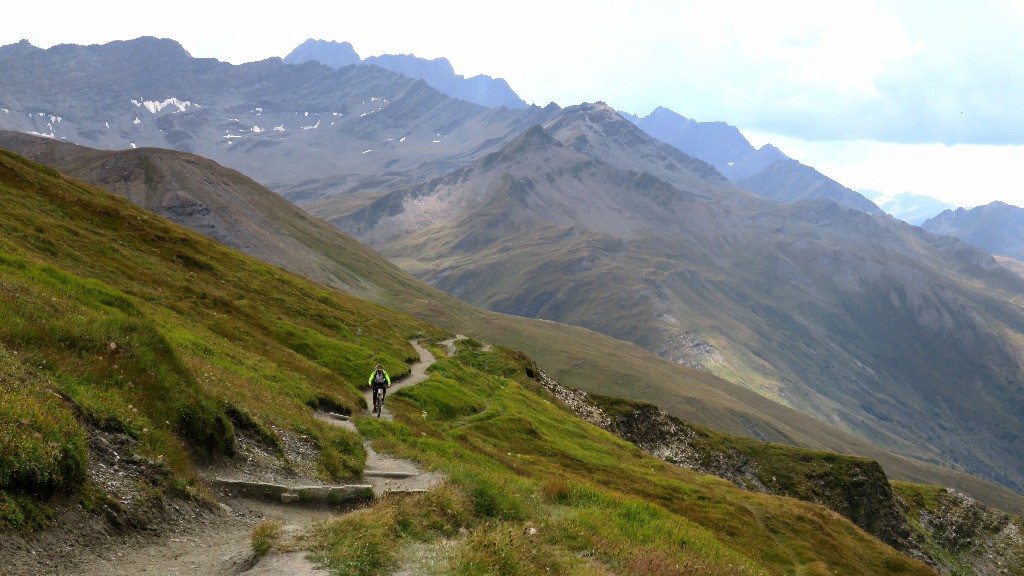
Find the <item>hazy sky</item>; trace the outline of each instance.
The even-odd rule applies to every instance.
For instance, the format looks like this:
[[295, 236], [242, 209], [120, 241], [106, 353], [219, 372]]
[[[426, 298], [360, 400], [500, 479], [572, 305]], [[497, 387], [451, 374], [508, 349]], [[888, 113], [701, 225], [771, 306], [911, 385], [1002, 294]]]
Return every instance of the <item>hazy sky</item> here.
[[1024, 0], [860, 1], [629, 1], [400, 2], [280, 2], [271, 10], [256, 2], [50, 2], [42, 0], [6, 6], [0, 29], [0, 45], [26, 39], [40, 48], [60, 43], [99, 43], [148, 35], [177, 39], [193, 55], [238, 63], [284, 56], [308, 37], [351, 42], [361, 56], [408, 52], [425, 58], [448, 57], [458, 74], [503, 76], [524, 100], [542, 105], [552, 101], [564, 106], [600, 99], [622, 111], [645, 115], [659, 104], [698, 121], [724, 121], [739, 127], [756, 146], [768, 142], [852, 188], [868, 188], [890, 194], [913, 191], [969, 207], [999, 199], [1024, 207]]

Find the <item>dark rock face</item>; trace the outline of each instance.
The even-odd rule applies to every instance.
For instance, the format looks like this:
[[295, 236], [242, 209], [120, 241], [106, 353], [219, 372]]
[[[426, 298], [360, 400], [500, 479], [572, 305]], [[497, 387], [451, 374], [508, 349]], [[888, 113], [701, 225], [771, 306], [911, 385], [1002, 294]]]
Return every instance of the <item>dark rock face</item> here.
[[718, 433], [688, 423], [666, 414], [655, 405], [627, 401], [568, 389], [542, 374], [540, 383], [580, 417], [636, 445], [648, 453], [668, 462], [703, 473], [723, 478], [742, 488], [757, 492], [792, 497], [824, 505], [848, 518], [869, 532], [892, 544], [898, 544], [907, 538], [888, 479], [878, 463], [867, 459], [768, 444]]

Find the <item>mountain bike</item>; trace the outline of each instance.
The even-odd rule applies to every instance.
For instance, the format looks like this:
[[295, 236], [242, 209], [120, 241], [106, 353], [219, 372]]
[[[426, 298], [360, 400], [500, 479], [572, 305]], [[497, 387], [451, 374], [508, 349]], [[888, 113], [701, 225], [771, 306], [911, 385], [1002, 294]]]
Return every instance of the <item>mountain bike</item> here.
[[374, 390], [373, 397], [373, 411], [379, 419], [384, 401], [384, 387], [379, 387]]

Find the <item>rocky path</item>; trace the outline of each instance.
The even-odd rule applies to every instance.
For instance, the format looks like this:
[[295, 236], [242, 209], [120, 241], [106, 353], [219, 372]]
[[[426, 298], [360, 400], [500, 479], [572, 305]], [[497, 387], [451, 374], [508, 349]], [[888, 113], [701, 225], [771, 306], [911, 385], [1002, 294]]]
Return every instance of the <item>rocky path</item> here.
[[[81, 562], [65, 573], [85, 576], [160, 575], [214, 576], [243, 574], [252, 576], [278, 574], [308, 576], [329, 574], [308, 560], [304, 551], [273, 553], [261, 558], [252, 551], [250, 536], [255, 525], [263, 519], [274, 519], [283, 525], [285, 542], [293, 542], [301, 538], [310, 523], [344, 513], [349, 509], [334, 506], [292, 504], [240, 497], [240, 490], [221, 486], [219, 495], [225, 514], [203, 520], [155, 538], [112, 546], [107, 550], [92, 551], [82, 555]], [[371, 486], [376, 497], [389, 492], [425, 491], [445, 480], [440, 474], [422, 471], [413, 462], [378, 453], [366, 442], [367, 457], [363, 482]], [[426, 369], [437, 360], [429, 350], [411, 341], [421, 360], [411, 365], [411, 375], [391, 385], [389, 394], [427, 379]], [[320, 413], [321, 420], [359, 432], [350, 420]], [[393, 418], [386, 404], [380, 418]], [[372, 397], [366, 392], [367, 405], [372, 406]]]
[[[388, 492], [408, 492], [425, 491], [441, 483], [444, 479], [440, 474], [422, 471], [411, 461], [377, 453], [368, 442], [364, 442], [364, 447], [367, 453], [363, 479], [368, 484], [372, 486], [374, 494], [378, 497]], [[389, 397], [399, 390], [422, 382], [428, 378], [426, 371], [436, 360], [432, 353], [415, 341], [410, 341], [420, 357], [420, 361], [412, 365], [410, 375], [392, 384], [388, 392]], [[329, 417], [325, 421], [358, 432], [352, 421]], [[389, 420], [393, 419], [386, 400], [381, 412], [380, 418]], [[366, 391], [364, 395], [368, 406], [372, 408], [372, 391]], [[368, 410], [365, 417], [375, 417]]]

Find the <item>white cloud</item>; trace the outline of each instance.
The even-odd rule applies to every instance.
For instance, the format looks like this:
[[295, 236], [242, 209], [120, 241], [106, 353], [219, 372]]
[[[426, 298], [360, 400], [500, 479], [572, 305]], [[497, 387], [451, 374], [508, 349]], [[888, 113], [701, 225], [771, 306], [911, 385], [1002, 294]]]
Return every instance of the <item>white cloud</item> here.
[[930, 196], [964, 207], [986, 204], [998, 200], [1024, 207], [1024, 146], [916, 144], [888, 143], [866, 140], [834, 141], [810, 141], [774, 134], [742, 131], [756, 148], [768, 142], [774, 144], [791, 157], [818, 170], [849, 188], [874, 190], [890, 195], [906, 192]]

